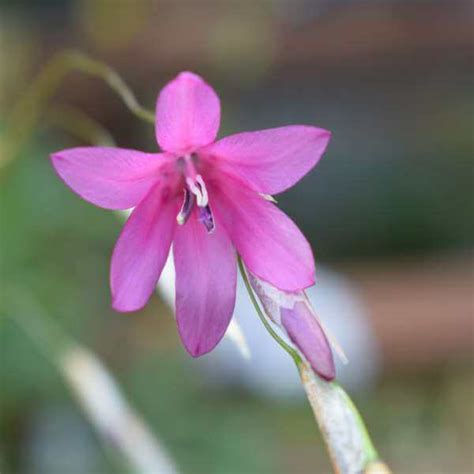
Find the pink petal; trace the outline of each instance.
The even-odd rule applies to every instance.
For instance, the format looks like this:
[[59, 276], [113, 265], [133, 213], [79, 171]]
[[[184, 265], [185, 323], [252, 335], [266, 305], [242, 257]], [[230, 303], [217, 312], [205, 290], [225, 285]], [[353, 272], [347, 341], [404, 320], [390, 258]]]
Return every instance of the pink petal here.
[[200, 356], [212, 350], [222, 338], [231, 319], [235, 303], [236, 285], [236, 256], [228, 236], [218, 221], [214, 233], [208, 234], [203, 225], [198, 221], [195, 213], [184, 226], [177, 229], [173, 247], [176, 276], [176, 311], [179, 334], [188, 352], [194, 357]]
[[138, 310], [145, 305], [154, 289], [167, 258], [176, 225], [176, 215], [178, 211], [178, 203], [167, 198], [167, 189], [162, 189], [158, 183], [135, 209], [126, 223], [116, 244], [112, 256], [110, 282], [114, 309], [125, 312]]
[[190, 72], [182, 72], [162, 89], [158, 98], [156, 108], [156, 135], [158, 143], [163, 150], [169, 151], [177, 154], [190, 152], [201, 146], [206, 145], [214, 141], [217, 134], [220, 122], [220, 104], [218, 96], [212, 88], [197, 75]]
[[334, 361], [331, 349], [327, 339], [320, 325], [305, 302], [296, 302], [293, 309], [281, 308], [281, 322], [291, 340], [299, 349], [311, 365], [314, 371], [323, 378], [329, 381], [334, 379], [336, 374]]
[[51, 155], [52, 164], [60, 177], [71, 189], [84, 199], [98, 206], [110, 209], [127, 209], [133, 207], [143, 199], [157, 180], [160, 168], [167, 160], [164, 154], [152, 154], [131, 150], [107, 147], [82, 147], [60, 151]]
[[201, 153], [210, 159], [214, 159], [216, 163], [247, 182], [249, 186], [261, 193], [274, 194], [282, 192], [293, 185], [315, 166], [327, 147], [330, 137], [330, 132], [316, 127], [296, 125], [253, 132], [245, 132], [227, 137], [205, 148]]
[[218, 186], [213, 185], [212, 190], [214, 197], [214, 210], [220, 220], [224, 223], [233, 243], [248, 269], [259, 278], [272, 284], [279, 289], [287, 291], [298, 291], [314, 284], [314, 261], [310, 245], [293, 221], [270, 202], [266, 200], [255, 192], [229, 178], [225, 182], [221, 182]]

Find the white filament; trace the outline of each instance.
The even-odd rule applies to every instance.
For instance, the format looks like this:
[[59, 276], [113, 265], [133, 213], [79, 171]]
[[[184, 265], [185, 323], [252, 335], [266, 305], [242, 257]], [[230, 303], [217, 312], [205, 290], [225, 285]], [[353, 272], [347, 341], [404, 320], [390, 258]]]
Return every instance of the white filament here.
[[202, 204], [197, 203], [200, 207], [204, 207], [207, 206], [209, 201], [208, 196], [207, 189], [203, 179], [201, 175], [198, 174], [196, 177], [196, 180], [200, 186], [202, 195]]
[[[191, 192], [196, 196], [196, 202], [199, 207], [206, 207], [208, 204], [208, 196], [206, 187], [202, 178], [200, 175], [197, 175], [195, 182], [189, 177], [186, 178], [186, 183]], [[199, 186], [196, 185], [196, 181], [199, 185]]]

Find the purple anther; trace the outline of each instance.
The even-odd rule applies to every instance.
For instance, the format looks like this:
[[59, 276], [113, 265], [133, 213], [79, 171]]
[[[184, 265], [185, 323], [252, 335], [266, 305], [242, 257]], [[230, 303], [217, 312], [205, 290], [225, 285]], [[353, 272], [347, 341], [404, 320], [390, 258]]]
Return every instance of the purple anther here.
[[212, 233], [214, 231], [215, 227], [215, 223], [213, 215], [209, 205], [204, 206], [206, 207], [199, 207], [199, 218], [200, 222], [204, 225], [208, 233]]

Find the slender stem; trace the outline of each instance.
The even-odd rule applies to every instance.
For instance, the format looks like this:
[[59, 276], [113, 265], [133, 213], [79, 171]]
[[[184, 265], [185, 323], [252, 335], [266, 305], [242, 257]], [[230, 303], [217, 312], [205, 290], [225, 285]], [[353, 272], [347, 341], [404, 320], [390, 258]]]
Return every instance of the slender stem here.
[[119, 96], [132, 113], [143, 120], [153, 124], [155, 123], [155, 113], [145, 108], [139, 104], [133, 92], [121, 77], [108, 65], [99, 61], [94, 60], [79, 52], [72, 51], [69, 53], [72, 69], [76, 69], [102, 79], [109, 84], [109, 85]]
[[32, 133], [40, 118], [42, 110], [47, 102], [55, 92], [66, 75], [73, 71], [79, 71], [104, 80], [118, 95], [123, 101], [129, 110], [139, 118], [153, 124], [155, 120], [153, 112], [141, 106], [132, 91], [122, 78], [109, 66], [99, 61], [94, 60], [79, 52], [72, 50], [68, 50], [57, 54], [43, 69], [35, 80], [24, 94], [10, 115], [0, 145], [0, 169], [15, 158], [28, 138]]
[[265, 327], [273, 338], [288, 352], [295, 362], [305, 391], [316, 421], [323, 436], [335, 473], [342, 474], [362, 473], [367, 474], [389, 474], [390, 472], [386, 465], [380, 461], [362, 418], [349, 396], [336, 382], [328, 382], [317, 376], [296, 350], [288, 345], [272, 328], [269, 317], [265, 315], [258, 302], [252, 288], [244, 265], [240, 257], [238, 257], [238, 265], [248, 293], [258, 315]]
[[370, 436], [364, 421], [360, 413], [352, 400], [344, 389], [336, 382], [332, 382], [332, 384], [337, 391], [338, 389], [345, 403], [349, 408], [353, 414], [361, 436], [363, 445], [363, 450], [366, 457], [365, 461], [367, 465], [374, 462], [379, 460], [379, 456]]
[[276, 341], [292, 358], [297, 366], [302, 363], [302, 359], [295, 349], [294, 349], [283, 340], [272, 327], [268, 318], [264, 314], [259, 305], [249, 281], [246, 271], [240, 256], [238, 256], [238, 263], [239, 269], [245, 284], [247, 290], [251, 300], [260, 319], [269, 333]]

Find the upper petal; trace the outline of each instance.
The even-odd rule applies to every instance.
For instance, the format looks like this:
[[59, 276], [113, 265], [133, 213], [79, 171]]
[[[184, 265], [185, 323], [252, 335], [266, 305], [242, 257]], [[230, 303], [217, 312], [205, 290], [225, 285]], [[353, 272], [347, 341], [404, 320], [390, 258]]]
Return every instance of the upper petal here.
[[261, 193], [272, 194], [280, 193], [293, 185], [315, 166], [327, 147], [330, 137], [330, 132], [320, 128], [309, 126], [295, 125], [253, 132], [246, 132], [233, 135], [222, 139], [200, 151], [209, 159], [214, 159], [217, 166], [221, 166], [231, 173], [246, 181], [252, 188]]
[[162, 89], [159, 95], [156, 106], [156, 136], [160, 147], [164, 150], [176, 153], [188, 153], [215, 140], [220, 122], [220, 101], [215, 91], [199, 76], [190, 72], [182, 72]]
[[212, 350], [222, 338], [230, 322], [235, 304], [236, 286], [236, 256], [230, 240], [225, 231], [218, 223], [214, 232], [209, 234], [193, 214], [186, 224], [177, 229], [173, 246], [174, 260], [176, 272], [176, 312], [179, 334], [188, 352], [195, 357], [202, 355]]
[[144, 307], [155, 287], [167, 258], [176, 225], [177, 203], [167, 197], [167, 189], [156, 184], [142, 202], [135, 208], [125, 225], [117, 242], [112, 255], [110, 280], [114, 310], [123, 311], [133, 311]]
[[245, 186], [235, 182], [228, 178], [217, 186], [213, 185], [212, 191], [214, 195], [214, 210], [220, 221], [224, 223], [233, 243], [248, 269], [259, 278], [272, 284], [279, 289], [287, 291], [298, 291], [314, 284], [314, 260], [310, 245], [293, 221], [273, 204]]
[[166, 161], [164, 154], [152, 154], [131, 150], [109, 147], [81, 147], [59, 151], [51, 155], [52, 164], [61, 179], [75, 192], [84, 199], [98, 206], [110, 209], [127, 209], [133, 207], [144, 198], [158, 178], [160, 169]]

